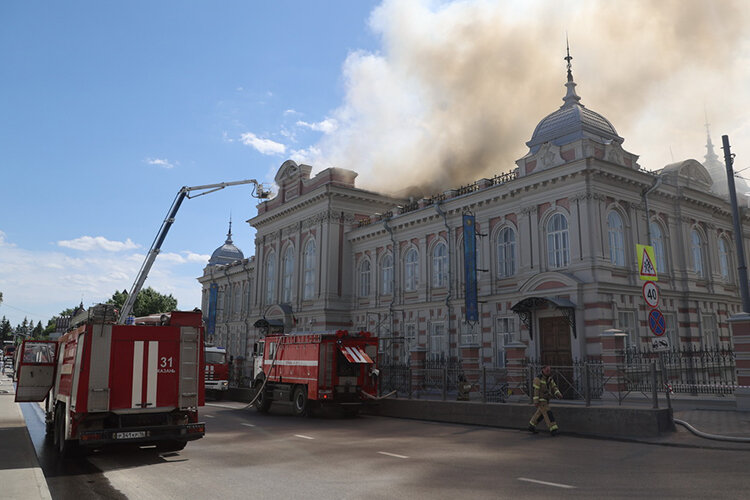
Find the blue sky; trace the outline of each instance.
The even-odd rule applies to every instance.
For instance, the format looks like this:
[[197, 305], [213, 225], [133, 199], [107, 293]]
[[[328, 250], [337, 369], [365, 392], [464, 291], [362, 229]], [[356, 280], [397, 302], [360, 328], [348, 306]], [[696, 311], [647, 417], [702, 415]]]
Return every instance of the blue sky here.
[[[750, 109], [750, 52], [745, 28], [749, 9], [743, 2], [698, 2], [458, 1], [403, 0], [303, 2], [94, 1], [46, 2], [0, 1], [0, 178], [0, 313], [17, 325], [24, 317], [44, 323], [63, 308], [106, 300], [115, 290], [128, 289], [179, 187], [255, 178], [271, 186], [276, 169], [289, 157], [313, 165], [316, 172], [331, 165], [359, 171], [358, 186], [389, 190], [412, 183], [434, 189], [513, 169], [538, 121], [559, 106], [563, 95], [565, 32], [571, 40], [574, 74], [583, 103], [610, 119], [630, 151], [640, 155], [643, 168], [656, 169], [673, 160], [704, 157], [706, 115], [716, 144], [729, 133], [741, 168], [750, 164], [741, 158], [743, 146], [750, 146], [750, 122], [744, 110]], [[212, 251], [224, 242], [231, 213], [234, 241], [248, 257], [253, 251], [253, 235], [245, 221], [257, 213], [248, 186], [238, 186], [185, 202], [146, 284], [178, 298], [180, 309], [200, 306], [200, 286], [196, 280]]]

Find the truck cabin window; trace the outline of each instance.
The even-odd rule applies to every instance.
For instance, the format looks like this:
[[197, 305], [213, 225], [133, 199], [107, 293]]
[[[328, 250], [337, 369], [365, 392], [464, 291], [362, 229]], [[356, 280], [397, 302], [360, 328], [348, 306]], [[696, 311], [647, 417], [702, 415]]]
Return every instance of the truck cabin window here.
[[208, 364], [222, 364], [226, 363], [226, 354], [219, 352], [206, 352], [205, 355], [205, 362]]
[[37, 363], [41, 364], [46, 363], [51, 363], [54, 361], [56, 344], [52, 343], [47, 343], [27, 342], [24, 347], [23, 358], [23, 363]]

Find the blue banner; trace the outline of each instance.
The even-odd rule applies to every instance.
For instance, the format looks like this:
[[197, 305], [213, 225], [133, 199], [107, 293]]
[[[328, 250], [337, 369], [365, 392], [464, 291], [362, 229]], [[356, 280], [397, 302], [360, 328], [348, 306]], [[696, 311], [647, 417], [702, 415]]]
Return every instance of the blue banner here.
[[463, 215], [463, 231], [464, 253], [465, 295], [465, 314], [467, 322], [478, 322], [477, 274], [476, 259], [476, 239], [475, 216], [471, 215]]
[[208, 313], [206, 324], [206, 334], [207, 338], [213, 337], [215, 331], [216, 321], [216, 315], [218, 291], [218, 285], [215, 283], [211, 283], [209, 290]]

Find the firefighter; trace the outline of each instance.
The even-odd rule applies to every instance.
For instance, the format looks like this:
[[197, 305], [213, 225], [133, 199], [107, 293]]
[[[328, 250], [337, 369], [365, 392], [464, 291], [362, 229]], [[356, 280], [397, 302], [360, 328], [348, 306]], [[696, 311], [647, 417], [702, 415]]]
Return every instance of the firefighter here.
[[458, 378], [457, 387], [458, 391], [457, 400], [460, 401], [469, 401], [470, 399], [469, 394], [472, 388], [472, 384], [468, 382], [466, 378], [462, 372]]
[[536, 425], [544, 419], [551, 435], [554, 436], [558, 434], [558, 426], [555, 421], [553, 413], [549, 410], [549, 399], [553, 396], [559, 399], [563, 397], [558, 388], [556, 383], [551, 376], [551, 366], [545, 365], [542, 369], [541, 374], [536, 377], [533, 382], [534, 391], [533, 402], [537, 409], [531, 418], [529, 423], [528, 430], [533, 433], [537, 433]]

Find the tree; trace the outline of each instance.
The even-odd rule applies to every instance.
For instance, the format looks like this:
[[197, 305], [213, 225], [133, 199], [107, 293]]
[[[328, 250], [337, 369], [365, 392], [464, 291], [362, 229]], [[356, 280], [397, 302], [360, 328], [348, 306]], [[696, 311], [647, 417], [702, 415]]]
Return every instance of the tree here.
[[48, 319], [47, 325], [44, 329], [42, 333], [45, 337], [55, 332], [57, 324], [56, 320], [57, 318], [55, 317], [49, 320]]
[[[136, 298], [133, 310], [133, 315], [137, 317], [160, 313], [164, 313], [174, 311], [177, 307], [177, 301], [171, 294], [167, 295], [161, 294], [150, 287], [141, 290]], [[128, 292], [124, 290], [121, 292], [115, 292], [112, 297], [106, 303], [113, 304], [118, 309], [122, 308], [128, 296]]]
[[3, 340], [10, 340], [12, 337], [13, 329], [9, 320], [5, 316], [4, 315], [0, 321], [0, 338]]
[[38, 321], [37, 325], [32, 329], [31, 334], [33, 338], [41, 338], [43, 333], [43, 329], [41, 321]]

